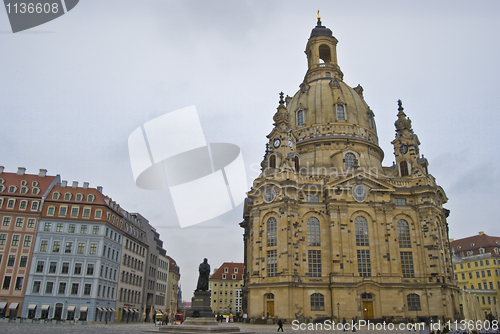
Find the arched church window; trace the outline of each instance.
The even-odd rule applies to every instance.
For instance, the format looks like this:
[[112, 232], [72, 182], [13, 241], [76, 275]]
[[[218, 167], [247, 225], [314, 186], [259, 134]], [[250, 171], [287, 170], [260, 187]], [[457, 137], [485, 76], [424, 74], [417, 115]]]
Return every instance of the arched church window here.
[[400, 248], [411, 248], [411, 241], [409, 228], [409, 224], [404, 220], [402, 219], [397, 222], [399, 245]]
[[357, 246], [369, 246], [369, 242], [368, 231], [367, 221], [364, 217], [360, 216], [359, 216], [355, 219], [356, 245]]
[[404, 160], [400, 162], [400, 172], [402, 177], [410, 175], [409, 174], [409, 170], [407, 161]]
[[275, 155], [271, 155], [271, 157], [269, 159], [269, 167], [272, 168], [276, 168], [276, 157]]
[[296, 172], [299, 172], [300, 168], [299, 162], [299, 158], [297, 157], [294, 158], [295, 168]]
[[319, 293], [313, 293], [310, 298], [311, 306], [311, 310], [315, 310], [320, 311], [325, 309], [324, 300], [324, 295]]
[[303, 110], [299, 110], [297, 113], [297, 126], [299, 126], [304, 125], [304, 112]]
[[411, 311], [419, 311], [421, 310], [420, 301], [420, 296], [417, 294], [412, 293], [407, 295], [407, 300], [408, 310]]
[[337, 120], [345, 120], [345, 110], [343, 105], [337, 105]]
[[268, 247], [277, 245], [277, 223], [276, 218], [272, 217], [268, 219], [267, 224], [267, 245]]
[[352, 153], [346, 153], [344, 156], [344, 166], [345, 170], [352, 170], [356, 159], [356, 156]]
[[319, 46], [319, 58], [325, 63], [331, 63], [331, 56], [330, 47], [327, 45], [324, 44]]
[[321, 246], [320, 239], [320, 223], [318, 219], [314, 217], [310, 217], [307, 221], [307, 232], [308, 246]]
[[325, 77], [330, 78], [331, 77], [331, 73], [330, 72], [326, 72], [325, 75]]

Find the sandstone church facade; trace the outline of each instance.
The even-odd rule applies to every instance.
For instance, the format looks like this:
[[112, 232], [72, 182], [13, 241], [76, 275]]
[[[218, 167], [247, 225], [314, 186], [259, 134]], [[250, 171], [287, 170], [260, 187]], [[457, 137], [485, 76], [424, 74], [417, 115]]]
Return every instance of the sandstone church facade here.
[[396, 137], [393, 142], [396, 163], [389, 167], [382, 167], [384, 153], [379, 146], [373, 113], [363, 98], [363, 87], [350, 88], [343, 80], [343, 74], [337, 62], [336, 47], [338, 41], [318, 18], [318, 24], [312, 31], [306, 46], [308, 70], [298, 92], [292, 97], [281, 97], [274, 119], [274, 128], [268, 136], [269, 141], [262, 165], [262, 173], [256, 178], [245, 202], [244, 219], [240, 225], [244, 230], [244, 267], [243, 311], [249, 318], [276, 317], [288, 320], [330, 318], [362, 319], [435, 317], [453, 319], [459, 311], [458, 291], [453, 275], [449, 247], [447, 218], [449, 211], [442, 207], [447, 201], [446, 194], [428, 171], [428, 163], [419, 150], [419, 140], [404, 112], [400, 101], [395, 125]]

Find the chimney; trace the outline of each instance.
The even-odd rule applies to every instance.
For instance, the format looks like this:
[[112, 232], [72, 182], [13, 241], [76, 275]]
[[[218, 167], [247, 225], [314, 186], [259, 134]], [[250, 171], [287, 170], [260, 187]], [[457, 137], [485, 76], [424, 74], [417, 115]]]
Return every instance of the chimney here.
[[102, 194], [103, 187], [101, 186], [97, 186], [97, 188], [98, 192]]
[[62, 186], [63, 188], [67, 186], [67, 181], [65, 180], [63, 180], [61, 184], [61, 188]]
[[24, 175], [26, 170], [26, 168], [22, 167], [18, 167], [17, 175]]
[[40, 169], [39, 172], [38, 177], [45, 177], [47, 172], [47, 170], [45, 169]]
[[83, 189], [88, 189], [89, 185], [89, 182], [84, 182], [83, 185]]
[[480, 235], [484, 235], [484, 231], [480, 231], [479, 234]]
[[4, 166], [0, 166], [0, 174], [3, 173], [4, 169]]
[[72, 186], [72, 188], [77, 188], [78, 186], [78, 181], [73, 181]]

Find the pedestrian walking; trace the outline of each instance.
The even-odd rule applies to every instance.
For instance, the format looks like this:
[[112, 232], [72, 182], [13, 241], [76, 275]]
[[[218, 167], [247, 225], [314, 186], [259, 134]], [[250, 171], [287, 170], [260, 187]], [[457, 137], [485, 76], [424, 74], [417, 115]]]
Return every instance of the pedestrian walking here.
[[283, 323], [281, 319], [278, 319], [278, 323], [277, 323], [279, 327], [278, 328], [277, 332], [279, 332], [280, 328], [283, 333]]
[[344, 316], [342, 321], [343, 327], [343, 331], [346, 331], [346, 320]]

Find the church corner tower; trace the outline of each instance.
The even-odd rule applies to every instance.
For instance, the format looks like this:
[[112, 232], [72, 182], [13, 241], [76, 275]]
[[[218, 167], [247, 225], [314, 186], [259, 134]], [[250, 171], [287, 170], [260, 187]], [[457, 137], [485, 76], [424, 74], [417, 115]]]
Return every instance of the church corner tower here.
[[280, 101], [274, 117], [274, 127], [269, 135], [260, 175], [255, 179], [246, 199], [241, 226], [244, 230], [244, 265], [243, 311], [253, 320], [265, 316], [300, 321], [339, 317], [365, 319], [393, 318], [400, 321], [418, 318], [455, 319], [459, 309], [459, 296], [453, 275], [449, 250], [447, 217], [450, 212], [442, 206], [448, 201], [445, 192], [428, 172], [428, 163], [419, 150], [420, 143], [399, 100], [394, 145], [395, 165], [387, 167], [381, 165], [385, 154], [379, 146], [374, 114], [364, 99], [362, 86], [351, 87], [344, 82], [344, 76], [337, 61], [337, 40], [330, 29], [324, 27], [319, 16], [317, 25], [313, 28], [305, 50], [308, 68], [298, 91], [291, 97], [280, 94]]

